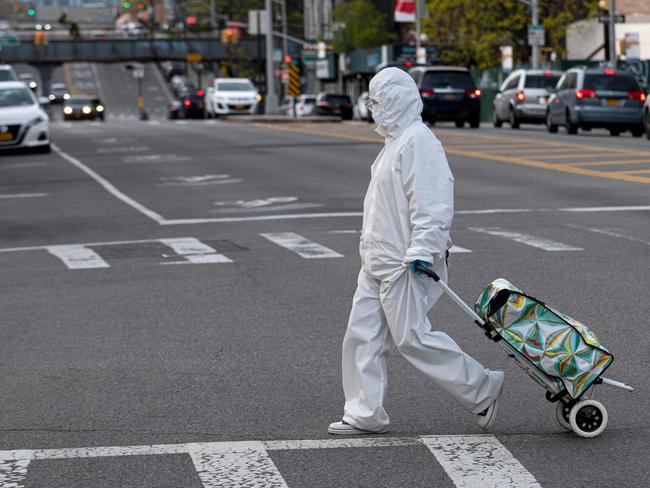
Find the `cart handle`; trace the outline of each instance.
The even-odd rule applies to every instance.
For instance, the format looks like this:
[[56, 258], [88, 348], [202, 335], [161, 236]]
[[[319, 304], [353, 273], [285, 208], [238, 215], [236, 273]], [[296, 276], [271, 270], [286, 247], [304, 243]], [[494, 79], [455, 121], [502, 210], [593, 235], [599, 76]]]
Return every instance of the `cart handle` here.
[[602, 382], [602, 383], [617, 387], [631, 392], [635, 390], [634, 389], [633, 387], [622, 382], [602, 377], [600, 378]]

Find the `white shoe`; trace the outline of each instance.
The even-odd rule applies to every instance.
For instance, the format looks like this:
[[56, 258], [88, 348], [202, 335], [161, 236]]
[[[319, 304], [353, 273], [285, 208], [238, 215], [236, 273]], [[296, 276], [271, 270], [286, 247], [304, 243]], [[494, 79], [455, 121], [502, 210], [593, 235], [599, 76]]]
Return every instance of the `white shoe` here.
[[343, 420], [337, 422], [331, 423], [328, 428], [328, 433], [335, 435], [355, 435], [380, 434], [386, 432], [388, 428], [385, 428], [380, 431], [369, 431], [361, 429], [355, 427]]
[[486, 430], [490, 428], [494, 422], [496, 418], [503, 389], [503, 382], [497, 396], [496, 400], [487, 408], [482, 412], [478, 414], [479, 418], [478, 423], [482, 430]]

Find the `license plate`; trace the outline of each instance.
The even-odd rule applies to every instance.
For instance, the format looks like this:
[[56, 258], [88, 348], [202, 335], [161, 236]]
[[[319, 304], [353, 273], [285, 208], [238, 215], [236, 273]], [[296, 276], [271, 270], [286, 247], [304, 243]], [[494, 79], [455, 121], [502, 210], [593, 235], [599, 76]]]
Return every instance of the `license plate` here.
[[444, 100], [456, 100], [457, 98], [458, 97], [454, 94], [444, 94], [443, 97]]
[[2, 141], [4, 142], [13, 140], [13, 134], [8, 132], [6, 133], [1, 133], [0, 136], [0, 141]]
[[243, 105], [235, 105], [235, 109], [237, 110], [241, 110], [245, 108], [245, 106]]
[[606, 105], [611, 106], [618, 106], [620, 105], [620, 101], [616, 99], [607, 99], [606, 101]]
[[548, 97], [539, 97], [538, 102], [539, 104], [543, 104], [543, 105], [547, 104], [548, 100]]
[[341, 113], [341, 109], [336, 109], [335, 108], [334, 113], [339, 114]]
[[197, 108], [202, 109], [204, 108], [204, 103], [199, 103], [201, 102], [197, 103]]

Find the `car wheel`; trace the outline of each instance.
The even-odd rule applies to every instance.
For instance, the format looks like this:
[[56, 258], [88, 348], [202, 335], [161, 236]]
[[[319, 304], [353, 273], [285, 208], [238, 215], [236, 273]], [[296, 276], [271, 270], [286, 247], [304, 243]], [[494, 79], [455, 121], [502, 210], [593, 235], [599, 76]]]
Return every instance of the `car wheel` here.
[[646, 111], [644, 119], [645, 126], [645, 130], [646, 138], [650, 140], [650, 111]]
[[470, 119], [469, 124], [472, 129], [476, 129], [480, 127], [480, 119], [478, 118], [474, 119]]
[[464, 126], [464, 121], [462, 120], [456, 120], [455, 122], [455, 126], [458, 128], [463, 128]]
[[516, 116], [515, 111], [511, 109], [509, 117], [509, 123], [512, 129], [519, 129], [520, 127], [520, 123]]
[[493, 108], [492, 117], [493, 126], [496, 128], [501, 128], [503, 123], [499, 118], [497, 112], [495, 108]]
[[552, 123], [552, 121], [550, 111], [547, 111], [546, 118], [546, 127], [548, 132], [551, 133], [557, 133], [558, 131], [558, 126]]
[[48, 144], [40, 146], [37, 146], [33, 151], [34, 153], [47, 154], [51, 152], [51, 147], [49, 143]]
[[570, 115], [568, 111], [567, 111], [565, 115], [565, 124], [566, 132], [569, 134], [573, 135], [577, 134], [578, 130], [578, 126], [571, 121]]
[[637, 126], [632, 128], [631, 130], [632, 136], [636, 138], [641, 137], [644, 133], [645, 132], [644, 127], [643, 125], [639, 125]]

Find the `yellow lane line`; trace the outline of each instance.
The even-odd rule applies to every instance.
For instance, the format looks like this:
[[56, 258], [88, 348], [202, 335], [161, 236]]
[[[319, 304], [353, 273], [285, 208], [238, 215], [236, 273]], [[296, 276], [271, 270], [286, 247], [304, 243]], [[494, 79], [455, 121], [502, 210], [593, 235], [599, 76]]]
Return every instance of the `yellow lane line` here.
[[650, 159], [631, 159], [629, 160], [624, 160], [602, 161], [595, 162], [573, 163], [569, 163], [573, 166], [606, 166], [610, 165], [633, 164], [637, 164], [650, 163]]
[[[529, 147], [512, 147], [506, 148], [492, 149], [478, 148], [483, 149], [492, 153], [510, 153], [514, 152], [521, 153], [557, 153], [564, 152], [562, 153], [570, 152], [567, 156], [572, 156], [571, 152], [581, 151], [583, 150], [565, 148], [563, 147], [530, 147], [530, 144]], [[557, 157], [562, 156], [558, 155]], [[454, 146], [455, 148], [458, 146]]]
[[[620, 157], [620, 154], [609, 154], [607, 150], [605, 150], [598, 154], [588, 153], [583, 153], [563, 155], [550, 155], [544, 158], [547, 159], [554, 160], [571, 159], [593, 158], [612, 157]], [[648, 156], [647, 154], [643, 156]]]
[[631, 174], [635, 174], [650, 173], [650, 169], [642, 169], [644, 170], [639, 170], [627, 171], [624, 173]]
[[[518, 158], [479, 152], [461, 150], [448, 146], [445, 150], [447, 154], [466, 156], [524, 166], [540, 168], [563, 172], [638, 183], [650, 183], [650, 177], [646, 177], [631, 175], [623, 173], [616, 173], [601, 171], [561, 164], [553, 163], [548, 163], [522, 158]], [[283, 131], [304, 133], [342, 139], [370, 142], [381, 143], [381, 138], [375, 137], [353, 135], [348, 133], [342, 134], [335, 134], [325, 133], [316, 129], [305, 130], [304, 128], [288, 127], [263, 123], [256, 123], [255, 126]]]

